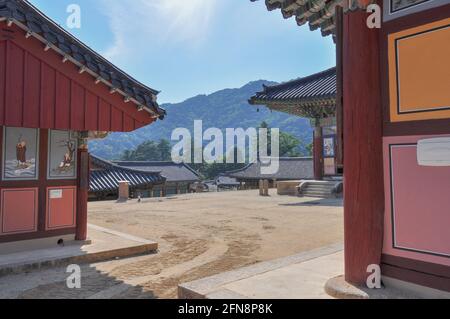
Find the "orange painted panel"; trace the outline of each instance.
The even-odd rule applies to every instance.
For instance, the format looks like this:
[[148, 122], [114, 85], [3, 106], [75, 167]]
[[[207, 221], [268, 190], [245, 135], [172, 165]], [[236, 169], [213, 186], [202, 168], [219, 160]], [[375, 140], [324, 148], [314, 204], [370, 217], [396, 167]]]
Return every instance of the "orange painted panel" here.
[[3, 189], [1, 192], [1, 203], [0, 218], [1, 224], [0, 235], [9, 235], [13, 234], [33, 232], [37, 231], [38, 205], [38, 188], [25, 188], [23, 189]]
[[48, 230], [64, 228], [71, 228], [76, 226], [76, 187], [52, 187], [47, 189], [47, 204], [46, 229]]
[[391, 121], [395, 122], [402, 121], [438, 119], [450, 118], [450, 18], [433, 23], [399, 32], [389, 36], [389, 66], [390, 88], [390, 109]]

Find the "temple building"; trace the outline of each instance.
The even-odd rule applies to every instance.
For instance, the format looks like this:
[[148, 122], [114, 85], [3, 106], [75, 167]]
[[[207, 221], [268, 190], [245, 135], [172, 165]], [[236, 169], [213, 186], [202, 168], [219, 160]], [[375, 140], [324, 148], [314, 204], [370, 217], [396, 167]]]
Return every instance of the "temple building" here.
[[74, 37], [28, 2], [21, 0], [5, 0], [0, 2], [0, 121], [1, 165], [0, 188], [0, 254], [5, 243], [11, 250], [12, 244], [22, 248], [55, 245], [59, 241], [85, 240], [87, 235], [87, 204], [89, 184], [89, 158], [87, 144], [87, 139], [105, 136], [105, 132], [129, 132], [164, 118], [166, 112], [157, 105], [157, 91], [146, 86], [122, 71]]
[[338, 155], [336, 117], [336, 68], [332, 68], [322, 72], [280, 84], [271, 86], [264, 86], [264, 90], [258, 93], [250, 99], [249, 103], [253, 105], [263, 105], [274, 111], [278, 111], [310, 119], [315, 129], [313, 142], [314, 164], [314, 179], [321, 180], [324, 176], [329, 177], [333, 177], [337, 175], [342, 175], [343, 169], [342, 165], [338, 164]]
[[260, 180], [269, 180], [269, 188], [273, 188], [276, 187], [277, 182], [286, 181], [298, 181], [306, 179], [313, 179], [313, 163], [312, 158], [308, 157], [300, 158], [285, 158], [279, 158], [279, 168], [276, 173], [268, 175], [266, 174], [262, 174], [262, 167], [265, 166], [264, 161], [259, 160], [255, 163], [251, 163], [241, 169], [227, 172], [223, 175], [236, 179], [239, 183], [239, 187], [241, 190], [258, 189]]
[[147, 171], [123, 167], [93, 155], [90, 155], [90, 162], [89, 199], [92, 200], [114, 200], [119, 198], [119, 184], [126, 181], [131, 198], [136, 197], [143, 192], [148, 192], [156, 188], [160, 188], [165, 184], [166, 180], [159, 171]]
[[146, 172], [157, 172], [166, 180], [160, 185], [153, 186], [139, 189], [139, 192], [142, 197], [165, 197], [180, 194], [190, 193], [194, 191], [197, 183], [201, 181], [199, 174], [185, 163], [179, 163], [159, 161], [116, 161], [115, 164], [121, 167]]
[[[315, 1], [311, 0], [266, 0], [267, 9], [272, 10], [280, 9], [284, 18], [294, 17], [299, 25], [308, 23], [311, 29], [321, 29], [323, 36], [332, 35], [336, 45], [337, 66], [336, 71], [336, 122], [338, 143], [342, 139], [344, 174], [345, 273], [343, 277], [331, 279], [326, 291], [336, 296], [342, 296], [349, 283], [355, 286], [365, 286], [374, 264], [380, 266], [384, 286], [398, 288], [428, 297], [449, 296], [450, 290], [450, 188], [450, 77], [450, 5], [447, 0], [379, 0], [375, 1], [363, 0], [344, 1], [340, 0]], [[379, 28], [374, 23], [373, 12], [378, 12], [381, 19]]]
[[119, 161], [108, 161], [90, 154], [90, 179], [89, 200], [114, 200], [119, 198], [119, 184], [124, 182], [128, 184], [130, 198], [141, 198], [164, 197], [182, 194], [186, 194], [194, 191], [194, 184], [200, 182], [200, 178], [198, 174], [185, 163], [161, 162]]

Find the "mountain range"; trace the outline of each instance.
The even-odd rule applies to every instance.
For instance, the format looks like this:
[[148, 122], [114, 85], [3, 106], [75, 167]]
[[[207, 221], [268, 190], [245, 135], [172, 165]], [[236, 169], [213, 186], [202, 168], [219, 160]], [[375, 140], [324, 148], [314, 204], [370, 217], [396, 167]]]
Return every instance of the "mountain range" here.
[[280, 131], [292, 134], [304, 144], [312, 143], [312, 130], [309, 120], [274, 111], [262, 106], [253, 106], [248, 103], [248, 99], [258, 91], [262, 90], [263, 85], [272, 85], [277, 83], [263, 80], [257, 80], [249, 83], [240, 88], [221, 90], [208, 95], [199, 95], [176, 104], [165, 104], [161, 106], [167, 110], [167, 115], [165, 119], [130, 133], [111, 133], [106, 139], [90, 141], [89, 146], [90, 152], [106, 159], [119, 159], [125, 150], [132, 150], [142, 143], [149, 140], [158, 141], [165, 138], [170, 141], [172, 132], [176, 128], [187, 128], [193, 132], [194, 120], [202, 120], [204, 130], [210, 127], [214, 127], [224, 130], [228, 128], [241, 128], [258, 127], [264, 121], [271, 127], [278, 127]]

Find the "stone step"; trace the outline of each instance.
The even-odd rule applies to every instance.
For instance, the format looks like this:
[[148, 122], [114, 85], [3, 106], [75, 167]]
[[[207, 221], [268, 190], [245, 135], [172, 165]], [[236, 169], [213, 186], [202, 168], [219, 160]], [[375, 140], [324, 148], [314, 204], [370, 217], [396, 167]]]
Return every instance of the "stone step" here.
[[335, 196], [334, 192], [334, 189], [338, 183], [333, 181], [311, 181], [306, 183], [303, 187], [302, 193], [301, 195], [309, 197], [326, 198], [330, 198]]
[[320, 190], [330, 191], [334, 189], [334, 185], [333, 187], [319, 186], [313, 186], [307, 185], [307, 186], [303, 188], [305, 189], [309, 189]]
[[331, 193], [321, 192], [317, 192], [307, 191], [305, 192], [303, 192], [302, 195], [308, 197], [331, 197], [334, 195]]
[[304, 188], [310, 190], [328, 191], [332, 191], [334, 189], [334, 185], [330, 187], [328, 186], [309, 185], [308, 185]]
[[318, 186], [329, 187], [333, 187], [337, 184], [334, 182], [308, 182], [307, 185], [310, 186]]
[[314, 193], [318, 193], [331, 194], [332, 192], [328, 190], [324, 190], [310, 189], [306, 188], [308, 189], [303, 190], [304, 194], [306, 192]]
[[329, 195], [320, 195], [308, 194], [304, 194], [306, 195], [302, 195], [302, 197], [315, 198], [326, 199], [330, 198], [334, 198], [333, 196]]
[[330, 196], [334, 195], [330, 192], [320, 192], [310, 191], [306, 191], [308, 192], [303, 192], [302, 195], [309, 195], [326, 196]]

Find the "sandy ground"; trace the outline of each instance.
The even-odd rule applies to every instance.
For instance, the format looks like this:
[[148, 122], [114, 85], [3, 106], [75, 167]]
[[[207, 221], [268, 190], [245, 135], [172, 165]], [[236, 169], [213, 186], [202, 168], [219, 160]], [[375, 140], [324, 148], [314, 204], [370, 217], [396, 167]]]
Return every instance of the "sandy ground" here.
[[177, 298], [177, 284], [198, 279], [259, 262], [286, 256], [343, 241], [343, 212], [341, 200], [330, 199], [324, 200], [273, 195], [269, 197], [259, 197], [256, 191], [192, 194], [163, 199], [148, 199], [139, 204], [135, 201], [127, 203], [105, 202], [89, 203], [89, 223], [156, 241], [161, 245], [157, 254], [82, 266], [82, 290], [68, 290], [65, 283], [65, 269], [59, 268], [19, 275], [0, 278], [0, 298]]

